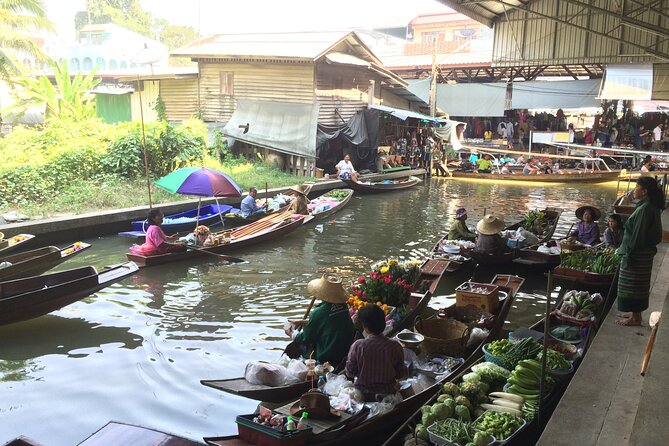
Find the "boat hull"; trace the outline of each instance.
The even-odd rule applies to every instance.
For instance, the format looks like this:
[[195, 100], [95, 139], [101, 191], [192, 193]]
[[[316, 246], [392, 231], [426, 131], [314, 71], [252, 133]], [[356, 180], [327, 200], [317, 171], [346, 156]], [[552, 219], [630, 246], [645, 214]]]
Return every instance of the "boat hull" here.
[[620, 175], [620, 171], [603, 171], [591, 173], [583, 171], [567, 171], [560, 174], [537, 174], [533, 175], [513, 174], [508, 175], [498, 174], [485, 174], [474, 172], [464, 172], [454, 171], [451, 178], [462, 179], [467, 179], [490, 180], [498, 182], [530, 182], [553, 183], [599, 183], [613, 181], [617, 180]]
[[0, 281], [4, 281], [9, 280], [38, 275], [47, 271], [62, 263], [92, 246], [86, 243], [81, 243], [81, 248], [68, 254], [67, 249], [73, 248], [73, 245], [61, 249], [54, 246], [50, 246], [29, 251], [0, 258], [0, 261], [6, 261], [13, 264], [8, 267], [0, 269]]
[[413, 187], [423, 181], [416, 177], [409, 177], [409, 179], [398, 183], [390, 183], [386, 184], [382, 183], [376, 183], [366, 184], [357, 182], [350, 180], [342, 180], [353, 190], [360, 193], [381, 193], [407, 189]]

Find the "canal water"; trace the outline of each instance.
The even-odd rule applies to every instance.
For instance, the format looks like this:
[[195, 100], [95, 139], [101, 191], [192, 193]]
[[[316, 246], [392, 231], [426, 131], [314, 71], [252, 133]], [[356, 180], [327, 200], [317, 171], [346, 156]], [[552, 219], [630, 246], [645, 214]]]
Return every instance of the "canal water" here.
[[[306, 226], [284, 238], [237, 253], [249, 263], [226, 266], [207, 256], [195, 263], [178, 263], [150, 268], [64, 309], [34, 320], [0, 328], [0, 443], [22, 434], [51, 446], [69, 446], [77, 443], [111, 420], [143, 425], [200, 440], [204, 436], [236, 434], [235, 415], [252, 412], [257, 403], [201, 386], [199, 380], [241, 376], [248, 361], [276, 359], [288, 341], [281, 328], [287, 318], [301, 318], [309, 301], [305, 283], [325, 272], [337, 272], [352, 279], [367, 271], [371, 262], [391, 257], [422, 259], [449, 226], [457, 208], [464, 205], [469, 211], [468, 224], [473, 225], [487, 212], [502, 215], [508, 224], [518, 220], [526, 211], [551, 206], [566, 209], [555, 234], [564, 235], [576, 220], [573, 211], [582, 204], [593, 204], [608, 214], [617, 191], [614, 185], [521, 185], [434, 179], [412, 190], [364, 197], [356, 195], [345, 209], [323, 222]], [[496, 273], [516, 273], [528, 279], [508, 318], [507, 328], [527, 326], [541, 317], [546, 286], [544, 274], [518, 265], [492, 270], [474, 270], [475, 280], [488, 281]], [[58, 269], [92, 264], [99, 267], [124, 261], [131, 239], [107, 236], [86, 241], [94, 246]], [[443, 278], [433, 302], [438, 307], [447, 304], [455, 286], [471, 278], [471, 270]]]

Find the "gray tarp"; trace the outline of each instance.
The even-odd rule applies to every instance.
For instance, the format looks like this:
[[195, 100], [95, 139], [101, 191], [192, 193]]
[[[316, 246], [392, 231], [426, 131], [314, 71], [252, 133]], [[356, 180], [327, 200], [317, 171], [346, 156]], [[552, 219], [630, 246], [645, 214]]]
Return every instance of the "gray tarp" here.
[[601, 106], [601, 102], [597, 98], [600, 86], [600, 79], [587, 80], [551, 81], [536, 81], [514, 82], [512, 92], [512, 109], [554, 109], [561, 108], [565, 109], [594, 108]]
[[[275, 150], [284, 153], [316, 158], [316, 138], [319, 104], [290, 103], [284, 102], [238, 99], [236, 110], [222, 131], [225, 135], [247, 143]], [[247, 123], [249, 132], [243, 133]]]
[[338, 125], [332, 125], [318, 124], [317, 129], [317, 154], [319, 158], [328, 158], [322, 151], [327, 150], [327, 142], [337, 138], [341, 138], [349, 144], [356, 147], [356, 153], [360, 163], [353, 162], [357, 165], [358, 170], [367, 169], [372, 169], [375, 162], [378, 145], [379, 117], [379, 111], [368, 109], [359, 111], [346, 122]]
[[454, 150], [459, 150], [462, 148], [462, 144], [457, 136], [456, 130], [456, 126], [460, 124], [464, 124], [463, 131], [466, 127], [466, 123], [457, 121], [449, 120], [440, 120], [442, 126], [434, 128], [434, 130], [437, 137], [446, 142], [452, 144]]

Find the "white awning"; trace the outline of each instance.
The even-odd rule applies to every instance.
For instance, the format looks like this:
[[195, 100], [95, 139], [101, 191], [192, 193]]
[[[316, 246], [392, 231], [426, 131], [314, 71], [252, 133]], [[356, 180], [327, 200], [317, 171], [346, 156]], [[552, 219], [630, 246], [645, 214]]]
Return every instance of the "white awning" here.
[[349, 65], [354, 65], [366, 67], [370, 66], [369, 62], [350, 54], [338, 52], [333, 52], [326, 54], [325, 58], [332, 63], [344, 64]]
[[635, 100], [649, 100], [652, 98], [653, 84], [653, 64], [642, 64], [640, 65], [611, 65], [606, 67], [599, 99], [614, 100], [612, 99]]
[[222, 131], [225, 135], [246, 143], [275, 150], [284, 153], [315, 158], [316, 154], [316, 135], [319, 107], [319, 103], [293, 103], [269, 101], [246, 100], [238, 99], [236, 110]]
[[470, 83], [462, 84], [439, 84], [437, 87], [437, 106], [453, 117], [467, 117], [471, 116], [480, 117], [500, 117], [504, 116], [506, 89], [506, 83], [486, 83], [482, 84]]
[[601, 105], [597, 97], [600, 85], [600, 80], [589, 80], [551, 81], [536, 81], [514, 82], [512, 92], [512, 109], [564, 109], [595, 108]]

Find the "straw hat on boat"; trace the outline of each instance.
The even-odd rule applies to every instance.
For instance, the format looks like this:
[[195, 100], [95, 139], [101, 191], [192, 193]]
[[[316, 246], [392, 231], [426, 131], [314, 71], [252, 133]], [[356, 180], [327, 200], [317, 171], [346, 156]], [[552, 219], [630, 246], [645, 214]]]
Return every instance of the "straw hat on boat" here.
[[477, 231], [482, 234], [487, 235], [493, 235], [499, 233], [505, 226], [504, 220], [491, 214], [488, 214], [481, 219], [478, 223], [476, 227]]
[[289, 190], [302, 195], [307, 195], [310, 189], [311, 188], [303, 184], [299, 184], [301, 185], [297, 185], [289, 187]]
[[595, 207], [593, 206], [586, 205], [578, 208], [575, 212], [576, 217], [580, 220], [582, 220], [584, 212], [589, 209], [591, 212], [593, 216], [593, 221], [597, 221], [600, 219], [601, 215], [601, 211]]
[[291, 415], [300, 414], [303, 412], [308, 412], [308, 418], [319, 419], [336, 419], [340, 417], [341, 413], [330, 406], [329, 397], [319, 391], [311, 391], [302, 395], [299, 401], [294, 403], [290, 410]]
[[325, 275], [320, 278], [310, 281], [307, 285], [307, 289], [310, 294], [323, 301], [335, 304], [341, 304], [347, 302], [347, 297], [346, 292], [343, 286], [341, 277], [333, 275]]

